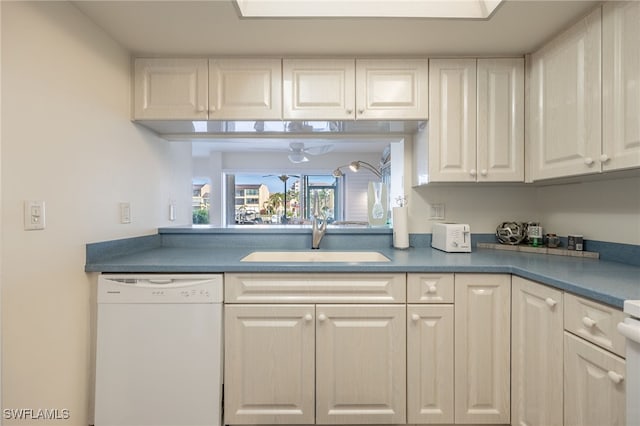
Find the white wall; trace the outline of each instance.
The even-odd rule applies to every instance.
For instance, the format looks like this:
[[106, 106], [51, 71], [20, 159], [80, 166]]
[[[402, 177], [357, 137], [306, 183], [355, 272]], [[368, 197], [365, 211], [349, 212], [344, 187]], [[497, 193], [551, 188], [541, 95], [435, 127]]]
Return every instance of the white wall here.
[[[582, 234], [586, 239], [640, 245], [640, 177], [614, 178], [610, 175], [603, 174], [598, 176], [585, 176], [580, 183], [495, 184], [431, 184], [412, 188], [409, 192], [409, 220], [411, 233], [430, 233], [432, 221], [428, 219], [431, 204], [445, 204], [446, 221], [469, 223], [473, 233], [494, 233], [497, 225], [506, 220], [541, 222], [545, 232], [552, 232], [564, 236], [573, 233]], [[405, 181], [411, 182], [413, 162], [412, 143], [405, 143]]]
[[[174, 199], [178, 207], [178, 223], [190, 222], [191, 157], [189, 144], [170, 144], [131, 124], [129, 120], [129, 95], [130, 56], [68, 2], [1, 2], [2, 12], [2, 259], [2, 392], [4, 408], [67, 408], [72, 418], [54, 424], [87, 425], [90, 391], [90, 316], [96, 276], [83, 271], [86, 243], [154, 233], [157, 226], [168, 226], [168, 199]], [[46, 230], [23, 231], [23, 200], [42, 200], [46, 202]], [[131, 202], [133, 223], [126, 225], [119, 224], [118, 205], [122, 200]], [[30, 425], [35, 422], [7, 420], [4, 425]]]

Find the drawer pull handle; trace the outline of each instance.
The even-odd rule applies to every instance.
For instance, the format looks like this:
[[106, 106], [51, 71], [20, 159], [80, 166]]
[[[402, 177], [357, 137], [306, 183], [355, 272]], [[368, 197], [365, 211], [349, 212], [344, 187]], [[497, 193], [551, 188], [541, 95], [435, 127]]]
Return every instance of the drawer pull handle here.
[[327, 316], [324, 314], [322, 313], [318, 315], [318, 320], [321, 322], [323, 322], [327, 320]]
[[592, 328], [596, 325], [596, 321], [586, 316], [582, 318], [582, 324], [588, 328]]
[[431, 287], [430, 285], [427, 291], [429, 294], [433, 294], [437, 293], [437, 287], [435, 285], [431, 285]]
[[312, 321], [313, 318], [311, 314], [307, 313], [304, 317], [305, 322], [309, 322]]
[[624, 376], [621, 375], [613, 371], [608, 371], [607, 375], [611, 380], [613, 383], [617, 384], [621, 383], [624, 379]]
[[549, 307], [553, 308], [558, 302], [555, 300], [551, 298], [547, 298], [546, 297], [545, 302]]
[[419, 315], [414, 313], [414, 314], [411, 315], [411, 318], [413, 322], [417, 322], [420, 318], [420, 316]]

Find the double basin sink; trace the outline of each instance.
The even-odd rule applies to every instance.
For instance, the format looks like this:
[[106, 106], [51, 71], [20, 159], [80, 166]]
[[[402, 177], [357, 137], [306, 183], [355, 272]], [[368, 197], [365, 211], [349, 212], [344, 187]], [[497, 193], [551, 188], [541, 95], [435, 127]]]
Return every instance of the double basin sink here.
[[299, 262], [341, 262], [345, 263], [364, 262], [387, 262], [391, 260], [381, 253], [374, 251], [314, 251], [254, 251], [240, 260], [243, 262], [278, 262], [282, 263]]

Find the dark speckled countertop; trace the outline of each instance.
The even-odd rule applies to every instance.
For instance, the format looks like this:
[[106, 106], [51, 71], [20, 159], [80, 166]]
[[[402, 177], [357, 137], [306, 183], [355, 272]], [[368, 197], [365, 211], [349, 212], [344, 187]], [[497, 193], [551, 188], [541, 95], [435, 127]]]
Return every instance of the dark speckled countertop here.
[[[86, 272], [123, 273], [213, 273], [236, 272], [309, 272], [313, 273], [332, 272], [354, 273], [365, 272], [403, 272], [508, 273], [529, 279], [620, 308], [626, 299], [640, 299], [640, 267], [611, 261], [475, 248], [472, 253], [446, 253], [427, 247], [412, 247], [403, 251], [391, 248], [391, 230], [376, 230], [373, 234], [345, 231], [333, 231], [341, 240], [327, 238], [323, 251], [336, 250], [375, 250], [390, 258], [388, 262], [242, 262], [242, 258], [254, 251], [280, 251], [284, 248], [295, 251], [308, 250], [309, 230], [293, 232], [299, 236], [291, 240], [291, 232], [280, 233], [274, 230], [260, 237], [246, 232], [237, 234], [227, 231], [216, 232], [208, 228], [194, 231], [184, 228], [173, 228], [161, 231], [159, 235], [112, 242], [87, 245]], [[231, 245], [224, 235], [237, 243]], [[248, 240], [243, 242], [243, 234]]]

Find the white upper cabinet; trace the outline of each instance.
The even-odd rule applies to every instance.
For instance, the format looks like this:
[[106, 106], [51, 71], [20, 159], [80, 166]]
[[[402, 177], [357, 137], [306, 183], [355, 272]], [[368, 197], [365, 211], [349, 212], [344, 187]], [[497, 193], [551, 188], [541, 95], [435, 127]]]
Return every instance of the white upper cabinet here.
[[134, 111], [133, 118], [138, 120], [151, 119], [173, 119], [206, 120], [208, 116], [208, 67], [206, 59], [157, 59], [137, 58], [134, 63]]
[[355, 61], [351, 59], [322, 60], [318, 59], [283, 59], [283, 118], [294, 120], [304, 119], [333, 120], [355, 119]]
[[430, 70], [429, 83], [430, 87], [429, 110], [429, 150], [428, 154], [430, 178], [432, 182], [447, 181], [475, 182], [476, 158], [476, 59], [435, 59], [430, 61]]
[[253, 119], [281, 119], [281, 88], [282, 76], [281, 59], [136, 59], [134, 66], [135, 83], [134, 94], [134, 120], [176, 120]]
[[414, 59], [389, 59], [385, 60], [375, 59], [356, 59], [356, 111], [358, 119], [380, 119], [384, 120], [405, 119], [426, 120], [428, 116], [428, 60]]
[[601, 11], [599, 7], [590, 14], [531, 56], [529, 102], [530, 111], [529, 136], [529, 151], [531, 170], [531, 179], [535, 180], [600, 172], [601, 139]]
[[498, 59], [434, 59], [430, 61], [429, 131], [417, 136], [414, 142], [416, 165], [416, 185], [431, 182], [522, 182], [524, 178], [524, 63], [522, 58]]
[[371, 119], [384, 120], [405, 119], [426, 120], [428, 115], [428, 60], [412, 59], [405, 60], [395, 59], [356, 59], [283, 59], [283, 119], [316, 119], [320, 120]]
[[504, 59], [477, 59], [477, 181], [497, 182], [502, 181], [524, 181], [524, 60], [520, 58]]
[[281, 116], [281, 93], [282, 71], [280, 59], [209, 59], [209, 119], [232, 119], [279, 120]]
[[640, 167], [640, 2], [634, 1], [626, 2], [606, 2], [603, 6], [602, 37], [603, 71], [603, 146], [600, 161], [604, 171], [636, 167]]

